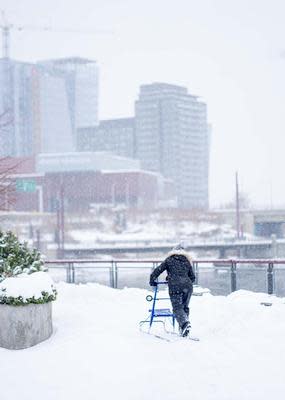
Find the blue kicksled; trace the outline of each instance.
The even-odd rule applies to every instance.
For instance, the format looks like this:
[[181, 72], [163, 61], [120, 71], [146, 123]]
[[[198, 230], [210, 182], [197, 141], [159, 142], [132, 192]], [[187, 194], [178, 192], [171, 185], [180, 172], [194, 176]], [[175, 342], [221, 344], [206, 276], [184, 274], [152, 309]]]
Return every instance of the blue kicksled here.
[[[147, 301], [152, 302], [152, 307], [148, 310], [149, 314], [147, 318], [139, 322], [140, 330], [144, 333], [149, 334], [157, 338], [170, 342], [172, 341], [169, 337], [161, 335], [151, 332], [151, 327], [152, 329], [153, 324], [157, 323], [162, 324], [164, 332], [163, 333], [168, 335], [172, 334], [177, 336], [179, 334], [175, 332], [175, 317], [172, 311], [168, 308], [157, 308], [157, 302], [164, 300], [169, 300], [169, 297], [159, 297], [159, 289], [161, 286], [168, 285], [168, 281], [160, 281], [162, 282], [157, 281], [155, 287], [153, 296], [151, 295], [147, 295], [146, 298]], [[167, 330], [166, 325], [166, 321], [168, 321], [172, 327], [172, 331]], [[143, 329], [147, 327], [147, 330]]]
[[[170, 300], [170, 297], [159, 297], [159, 288], [164, 285], [168, 285], [168, 281], [157, 281], [154, 291], [154, 295], [147, 295], [145, 299], [149, 302], [152, 302], [152, 307], [148, 310], [150, 315], [144, 320], [140, 321], [139, 326], [141, 331], [155, 337], [169, 342], [173, 342], [173, 338], [183, 339], [176, 330], [175, 323], [175, 316], [172, 311], [168, 308], [157, 308], [157, 302], [165, 300]], [[162, 324], [164, 332], [163, 331], [162, 335], [151, 332], [151, 327], [156, 323]], [[166, 322], [169, 322], [172, 328], [171, 331], [166, 328]], [[187, 338], [193, 340], [198, 341], [199, 339], [188, 336]], [[147, 326], [147, 330], [143, 329]], [[163, 332], [167, 336], [163, 336]]]

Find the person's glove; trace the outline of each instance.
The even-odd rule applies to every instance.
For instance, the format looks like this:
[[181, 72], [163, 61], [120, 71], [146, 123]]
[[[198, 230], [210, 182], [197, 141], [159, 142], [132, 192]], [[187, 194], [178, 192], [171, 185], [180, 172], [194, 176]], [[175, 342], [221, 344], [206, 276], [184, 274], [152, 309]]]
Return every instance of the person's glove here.
[[150, 281], [149, 285], [150, 283], [150, 286], [156, 287], [157, 286], [157, 282], [153, 281]]

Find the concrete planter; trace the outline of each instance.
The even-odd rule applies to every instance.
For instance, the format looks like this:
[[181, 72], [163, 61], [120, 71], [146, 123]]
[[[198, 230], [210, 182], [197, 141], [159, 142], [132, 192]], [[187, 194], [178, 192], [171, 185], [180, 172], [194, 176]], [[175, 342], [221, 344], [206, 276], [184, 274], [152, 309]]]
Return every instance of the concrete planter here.
[[17, 350], [18, 349], [24, 349], [35, 345], [47, 339], [51, 336], [53, 330], [52, 325], [52, 302], [41, 304], [31, 304], [20, 306], [16, 306], [0, 304], [0, 347]]

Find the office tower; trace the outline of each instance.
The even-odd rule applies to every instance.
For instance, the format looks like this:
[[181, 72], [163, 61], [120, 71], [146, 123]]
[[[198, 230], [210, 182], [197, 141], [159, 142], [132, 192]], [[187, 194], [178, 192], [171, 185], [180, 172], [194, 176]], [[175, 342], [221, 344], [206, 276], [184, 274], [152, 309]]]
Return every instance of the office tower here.
[[20, 62], [9, 59], [0, 59], [0, 113], [7, 115], [8, 121], [6, 129], [0, 131], [0, 151], [2, 156], [28, 156], [40, 153], [51, 152], [72, 151], [74, 148], [74, 141], [72, 135], [71, 115], [69, 107], [69, 101], [66, 86], [67, 77], [63, 72], [49, 68], [43, 65]]
[[139, 97], [135, 106], [135, 143], [136, 151], [135, 156], [142, 161], [142, 168], [161, 172], [165, 177], [170, 178], [174, 181], [179, 206], [183, 208], [208, 208], [208, 180], [209, 152], [207, 110], [206, 104], [197, 97], [188, 93], [187, 88], [163, 83], [154, 83], [141, 86]]
[[120, 119], [101, 120], [98, 126], [89, 126], [78, 129], [78, 151], [109, 151], [120, 156], [134, 158], [134, 129], [135, 123], [134, 118], [122, 118]]
[[38, 123], [40, 131], [40, 153], [46, 153], [68, 152], [75, 150], [75, 141], [72, 132], [72, 120], [70, 111], [68, 94], [66, 90], [66, 76], [59, 71], [52, 71], [43, 68], [39, 70], [40, 74], [39, 83], [40, 81], [40, 103], [39, 101], [40, 120]]
[[96, 61], [91, 60], [78, 57], [67, 58], [48, 60], [40, 63], [57, 71], [62, 71], [66, 77], [66, 88], [68, 96], [68, 101], [71, 119], [74, 140], [77, 148], [77, 133], [79, 128], [89, 126], [96, 126], [98, 123], [98, 67]]
[[0, 126], [0, 156], [6, 156], [25, 155], [29, 154], [31, 150], [30, 146], [32, 133], [31, 125], [32, 125], [30, 109], [31, 107], [31, 96], [32, 88], [29, 83], [31, 75], [31, 65], [26, 63], [20, 63], [6, 59], [0, 59], [0, 113], [1, 117]]
[[0, 117], [3, 113], [9, 123], [5, 124], [5, 129], [2, 129], [0, 120], [0, 156], [26, 156], [43, 153], [69, 152], [75, 150], [77, 141], [77, 129], [81, 126], [97, 125], [98, 119], [98, 70], [96, 62], [79, 58], [70, 58], [46, 61], [35, 64], [15, 61], [7, 58], [0, 60]]

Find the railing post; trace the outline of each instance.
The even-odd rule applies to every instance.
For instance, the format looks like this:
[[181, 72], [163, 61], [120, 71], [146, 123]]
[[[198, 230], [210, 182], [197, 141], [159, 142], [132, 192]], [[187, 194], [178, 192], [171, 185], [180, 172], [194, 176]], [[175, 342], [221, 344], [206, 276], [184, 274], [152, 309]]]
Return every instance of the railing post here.
[[114, 288], [116, 288], [117, 290], [118, 286], [118, 269], [117, 262], [114, 262], [114, 270], [113, 268], [114, 274]]
[[75, 283], [75, 270], [74, 263], [71, 263], [71, 283]]
[[237, 266], [235, 261], [231, 260], [231, 292], [232, 292], [236, 291], [237, 287], [236, 274], [236, 270]]
[[[157, 262], [152, 261], [154, 262], [152, 262], [151, 273], [152, 273], [157, 266]], [[153, 286], [152, 289], [154, 292], [156, 288], [156, 286]]]
[[267, 286], [268, 294], [272, 295], [274, 290], [273, 273], [273, 263], [269, 263], [268, 265], [267, 272]]
[[65, 266], [66, 272], [66, 282], [69, 283], [69, 270], [68, 272], [69, 268], [69, 265], [67, 264], [66, 268]]
[[198, 286], [199, 282], [199, 273], [198, 262], [193, 262], [193, 267], [195, 275], [195, 284], [197, 284]]
[[110, 287], [114, 288], [114, 263], [115, 262], [111, 261], [111, 267], [109, 269], [109, 275], [110, 283]]
[[72, 263], [69, 262], [67, 265], [66, 270], [66, 281], [67, 283], [71, 283], [71, 273]]

